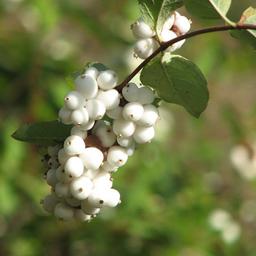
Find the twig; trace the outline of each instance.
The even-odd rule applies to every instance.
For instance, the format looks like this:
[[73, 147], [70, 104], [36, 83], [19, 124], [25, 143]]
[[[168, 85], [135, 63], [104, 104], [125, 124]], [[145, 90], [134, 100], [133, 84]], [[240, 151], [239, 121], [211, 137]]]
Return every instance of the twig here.
[[235, 26], [229, 25], [221, 26], [217, 26], [198, 30], [191, 32], [181, 36], [176, 37], [176, 38], [161, 44], [159, 48], [154, 52], [137, 67], [133, 72], [118, 85], [116, 89], [120, 91], [122, 90], [122, 88], [126, 86], [149, 62], [160, 53], [164, 51], [169, 47], [174, 44], [185, 39], [191, 38], [200, 35], [208, 33], [209, 33], [232, 30], [246, 30], [250, 29], [252, 30], [256, 30], [256, 25], [246, 24], [236, 24]]

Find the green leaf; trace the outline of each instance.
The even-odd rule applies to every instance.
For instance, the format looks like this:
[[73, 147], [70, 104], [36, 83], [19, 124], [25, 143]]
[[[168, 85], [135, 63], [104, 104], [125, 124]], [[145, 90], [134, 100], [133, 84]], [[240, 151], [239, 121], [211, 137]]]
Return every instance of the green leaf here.
[[[235, 31], [231, 31], [231, 35], [236, 38], [239, 39], [244, 42], [250, 44], [256, 49], [256, 30], [233, 30]], [[250, 7], [244, 11], [241, 18], [239, 22], [239, 24], [252, 24], [256, 25], [256, 9]]]
[[156, 30], [158, 34], [161, 32], [163, 24], [170, 14], [170, 13], [179, 8], [183, 5], [183, 0], [139, 0], [140, 11], [141, 11], [143, 18], [152, 28], [156, 29]]
[[174, 56], [174, 55], [167, 59], [169, 60], [165, 60], [158, 58], [151, 62], [142, 70], [141, 77], [141, 82], [145, 85], [149, 86], [155, 89], [160, 97], [164, 100], [170, 103], [174, 103], [182, 106], [191, 114], [196, 117], [199, 117], [200, 115], [205, 109], [207, 105], [209, 97], [207, 86], [207, 82], [204, 76], [198, 67], [192, 62], [180, 56]]
[[184, 0], [186, 9], [193, 15], [203, 19], [218, 19], [222, 18], [223, 19], [228, 23], [232, 25], [233, 23], [226, 16], [230, 8], [232, 1], [233, 0]]
[[43, 122], [31, 124], [26, 124], [22, 125], [19, 129], [12, 134], [12, 137], [17, 140], [21, 141], [40, 145], [44, 146], [55, 145], [59, 143], [62, 143], [70, 134], [70, 132], [71, 126], [62, 124], [58, 121], [51, 121], [47, 122]]

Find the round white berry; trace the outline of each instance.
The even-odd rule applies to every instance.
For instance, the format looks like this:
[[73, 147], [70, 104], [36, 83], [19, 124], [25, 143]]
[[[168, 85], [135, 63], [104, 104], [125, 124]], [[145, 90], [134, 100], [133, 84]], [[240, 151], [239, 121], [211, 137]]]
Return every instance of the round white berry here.
[[87, 131], [92, 129], [95, 123], [95, 120], [89, 120], [87, 124], [84, 124], [78, 125], [79, 128], [84, 131]]
[[63, 148], [59, 150], [58, 155], [58, 160], [61, 165], [64, 165], [66, 161], [70, 156], [68, 155], [64, 149], [65, 148]]
[[157, 108], [153, 105], [145, 105], [144, 108], [144, 112], [142, 116], [136, 123], [141, 126], [145, 126], [147, 127], [154, 126], [157, 121], [159, 118], [159, 113]]
[[107, 147], [107, 148], [112, 146], [116, 141], [116, 135], [114, 134], [110, 125], [101, 125], [95, 130], [95, 134], [99, 139], [100, 140], [103, 147]]
[[83, 200], [87, 198], [90, 194], [93, 188], [93, 184], [91, 180], [88, 177], [82, 176], [78, 178], [71, 182], [70, 187], [70, 191], [73, 197], [79, 200]]
[[134, 142], [133, 144], [126, 148], [125, 147], [126, 151], [126, 152], [128, 156], [132, 156], [133, 155], [136, 148], [136, 144]]
[[101, 71], [97, 79], [98, 85], [102, 90], [109, 90], [115, 88], [117, 84], [118, 78], [117, 80], [117, 76], [115, 72], [111, 70]]
[[106, 109], [106, 110], [110, 110], [115, 108], [119, 105], [120, 101], [120, 96], [117, 90], [113, 89], [106, 91], [104, 91], [100, 90], [97, 96], [97, 99], [103, 103], [105, 105]]
[[135, 132], [133, 136], [135, 141], [139, 144], [143, 144], [149, 142], [154, 138], [155, 132], [154, 127], [137, 127]]
[[93, 147], [89, 147], [85, 149], [79, 156], [83, 162], [84, 165], [87, 169], [96, 170], [99, 168], [103, 161], [104, 157], [102, 151], [97, 148]]
[[123, 108], [121, 106], [117, 106], [117, 107], [111, 110], [108, 110], [106, 113], [107, 116], [112, 119], [117, 119], [121, 117], [122, 116], [122, 112]]
[[58, 182], [58, 180], [56, 176], [56, 171], [55, 169], [51, 169], [49, 170], [48, 171], [46, 176], [46, 180], [48, 185], [54, 187]]
[[163, 29], [160, 35], [160, 38], [161, 42], [166, 42], [171, 40], [177, 37], [177, 35], [174, 31], [167, 29], [164, 30]]
[[113, 166], [121, 167], [122, 166], [127, 162], [128, 158], [128, 156], [125, 149], [119, 146], [113, 146], [108, 150], [107, 159], [108, 163]]
[[65, 197], [65, 201], [69, 206], [74, 207], [79, 207], [81, 205], [81, 201], [75, 198], [71, 197], [67, 197], [66, 199]]
[[65, 106], [67, 108], [71, 110], [74, 110], [81, 107], [84, 101], [82, 96], [79, 92], [75, 91], [70, 91], [72, 92], [69, 92], [66, 96], [64, 100]]
[[67, 138], [64, 143], [64, 148], [65, 152], [69, 155], [74, 155], [79, 154], [83, 152], [85, 148], [85, 144], [83, 139], [81, 137], [74, 135], [72, 135]]
[[104, 206], [105, 206], [106, 199], [107, 197], [107, 193], [108, 189], [98, 188], [100, 189], [96, 188], [98, 189], [93, 189], [91, 193], [88, 198], [88, 203], [92, 205], [92, 206], [96, 208], [100, 208]]
[[86, 70], [84, 74], [92, 77], [93, 77], [96, 81], [99, 74], [99, 71], [94, 67], [90, 67], [87, 69]]
[[109, 189], [111, 188], [113, 183], [111, 177], [112, 176], [108, 173], [101, 173], [97, 175], [93, 180], [94, 188], [96, 189], [98, 188]]
[[70, 118], [73, 124], [77, 125], [86, 124], [87, 124], [89, 120], [89, 116], [88, 112], [85, 107], [83, 107], [78, 109], [77, 109], [73, 111], [72, 112]]
[[134, 143], [134, 141], [132, 137], [126, 137], [128, 138], [124, 137], [117, 137], [117, 143], [121, 146], [126, 148], [132, 146]]
[[71, 178], [73, 178], [80, 177], [83, 173], [84, 168], [82, 160], [78, 157], [76, 156], [72, 156], [74, 157], [70, 157], [66, 162], [64, 167], [65, 171], [65, 174]]
[[135, 23], [131, 25], [131, 28], [133, 33], [136, 38], [149, 38], [154, 36], [155, 34], [155, 33], [147, 23], [146, 24], [142, 18], [139, 18]]
[[67, 107], [62, 107], [59, 112], [58, 115], [61, 122], [68, 125], [72, 123], [71, 118], [70, 119], [72, 111], [66, 108]]
[[87, 136], [87, 131], [80, 128], [82, 127], [79, 126], [76, 126], [72, 127], [72, 128], [70, 132], [71, 135], [75, 135], [81, 137], [83, 139], [85, 139]]
[[89, 118], [93, 120], [97, 120], [102, 119], [102, 118], [105, 114], [106, 110], [105, 104], [100, 101], [96, 99], [93, 99], [88, 101], [87, 100], [86, 105], [85, 105], [89, 115]]
[[135, 102], [130, 102], [124, 106], [122, 114], [124, 119], [130, 121], [137, 121], [142, 117], [144, 110], [142, 104]]
[[125, 120], [123, 119], [116, 119], [118, 120], [114, 120], [113, 125], [113, 130], [116, 135], [120, 137], [128, 137], [132, 136], [134, 132], [136, 127], [134, 123], [135, 122]]
[[52, 213], [53, 212], [55, 207], [59, 202], [59, 200], [55, 194], [51, 194], [47, 196], [42, 200], [42, 206], [44, 210], [50, 213]]
[[58, 203], [55, 207], [54, 212], [55, 216], [60, 219], [63, 220], [69, 220], [73, 219], [74, 215], [74, 211], [72, 207], [69, 206], [64, 203]]
[[49, 163], [47, 163], [50, 168], [57, 168], [59, 165], [58, 160], [52, 157], [51, 157], [48, 162]]
[[140, 87], [139, 89], [138, 96], [138, 100], [140, 103], [144, 105], [145, 104], [149, 104], [153, 103], [155, 99], [155, 95], [153, 90], [151, 88], [147, 87], [143, 86], [145, 87]]
[[98, 175], [99, 171], [100, 170], [86, 170], [83, 175], [84, 176], [90, 178], [92, 180], [93, 179]]
[[95, 215], [99, 213], [100, 212], [100, 208], [99, 207], [95, 207], [87, 200], [83, 200], [81, 203], [81, 207], [83, 212], [86, 214], [91, 215]]
[[139, 87], [134, 83], [130, 83], [122, 89], [122, 94], [126, 101], [127, 100], [129, 102], [136, 102], [138, 99], [138, 95]]
[[163, 25], [162, 30], [163, 31], [171, 30], [174, 24], [174, 23], [176, 16], [177, 15], [173, 14], [167, 18]]
[[85, 214], [81, 209], [75, 209], [74, 214], [75, 219], [81, 221], [85, 222], [89, 222], [92, 218], [92, 216], [90, 215]]
[[61, 147], [60, 145], [56, 145], [54, 146], [49, 146], [47, 149], [48, 155], [52, 157], [54, 157], [58, 155], [58, 151], [62, 148]]
[[90, 99], [95, 98], [98, 92], [98, 87], [96, 79], [92, 76], [84, 74], [82, 75], [77, 77], [75, 81], [77, 91], [81, 93], [86, 99]]
[[105, 206], [110, 207], [116, 207], [120, 202], [120, 194], [117, 190], [113, 189], [109, 189], [111, 190], [108, 190], [106, 195], [105, 202]]
[[189, 31], [191, 27], [191, 23], [189, 19], [187, 17], [179, 15], [180, 16], [176, 16], [176, 18], [174, 24], [178, 30], [178, 31], [181, 35], [185, 34]]
[[56, 177], [60, 183], [66, 183], [64, 184], [71, 182], [73, 179], [73, 177], [71, 177], [65, 174], [65, 171], [63, 167], [61, 166], [57, 168], [56, 171]]
[[136, 42], [135, 46], [134, 47], [134, 52], [139, 58], [144, 59], [148, 58], [158, 47], [158, 44], [156, 40], [152, 38], [147, 38], [149, 39], [142, 39]]
[[118, 169], [118, 167], [116, 166], [111, 165], [109, 162], [106, 161], [102, 164], [101, 169], [103, 172], [107, 172], [112, 173], [117, 171]]
[[69, 194], [69, 185], [66, 183], [65, 183], [60, 182], [56, 184], [55, 188], [55, 192], [58, 197], [65, 197], [69, 196], [70, 192]]

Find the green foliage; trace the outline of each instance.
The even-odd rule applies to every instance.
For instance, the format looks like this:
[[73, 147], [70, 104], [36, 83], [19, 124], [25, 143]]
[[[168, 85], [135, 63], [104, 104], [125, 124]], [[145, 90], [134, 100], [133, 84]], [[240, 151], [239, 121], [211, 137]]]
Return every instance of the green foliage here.
[[231, 23], [232, 23], [226, 16], [230, 8], [232, 0], [202, 0], [185, 0], [185, 5], [187, 10], [193, 15], [200, 18], [205, 19], [217, 19], [221, 18], [225, 20], [226, 22]]
[[[231, 35], [236, 38], [242, 41], [243, 42], [250, 44], [254, 48], [256, 48], [256, 31], [254, 30], [244, 30], [242, 31], [231, 31]], [[239, 24], [256, 24], [256, 9], [251, 7], [250, 7], [244, 11], [242, 15], [241, 19], [239, 22]]]
[[158, 35], [161, 31], [163, 24], [168, 16], [171, 15], [169, 14], [183, 5], [183, 0], [139, 0], [140, 9], [143, 17], [146, 22], [151, 25], [152, 28], [156, 28]]
[[32, 124], [26, 124], [22, 125], [19, 129], [12, 134], [12, 137], [18, 140], [44, 146], [55, 145], [59, 143], [61, 143], [69, 136], [70, 132], [71, 126], [65, 125], [61, 123], [58, 121], [50, 121], [48, 122], [43, 122]]
[[156, 90], [161, 98], [166, 101], [170, 103], [178, 104], [184, 107], [190, 113], [196, 117], [199, 117], [200, 115], [205, 109], [207, 105], [209, 97], [207, 86], [207, 82], [204, 76], [198, 67], [192, 62], [180, 56], [173, 55], [166, 59], [157, 58], [146, 66], [143, 70], [141, 74], [141, 80], [143, 84], [150, 86]]

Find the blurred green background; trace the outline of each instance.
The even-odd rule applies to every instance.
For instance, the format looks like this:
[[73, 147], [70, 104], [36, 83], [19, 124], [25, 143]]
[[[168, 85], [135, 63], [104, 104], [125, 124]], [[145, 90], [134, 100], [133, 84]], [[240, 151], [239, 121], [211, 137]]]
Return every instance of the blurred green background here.
[[[89, 61], [99, 61], [117, 71], [121, 81], [137, 63], [131, 58], [133, 40], [129, 26], [139, 15], [137, 2], [131, 0], [109, 1], [97, 0], [63, 0], [59, 1], [41, 0], [0, 0], [0, 7], [0, 156], [0, 255], [29, 256], [45, 255], [49, 256], [70, 255], [137, 255], [189, 256], [256, 255], [256, 183], [254, 179], [245, 179], [236, 172], [230, 161], [230, 151], [236, 145], [242, 143], [250, 148], [254, 142], [256, 122], [256, 81], [255, 77], [256, 59], [255, 51], [233, 39], [226, 33], [208, 35], [190, 39], [178, 53], [196, 62], [208, 78], [211, 97], [207, 111], [197, 120], [190, 116], [180, 107], [173, 105], [164, 105], [162, 109], [164, 116], [158, 127], [158, 136], [152, 144], [140, 147], [130, 159], [128, 164], [115, 174], [114, 186], [121, 192], [122, 204], [115, 209], [106, 211], [90, 223], [63, 223], [44, 213], [38, 201], [48, 193], [49, 189], [42, 177], [44, 172], [40, 162], [40, 150], [33, 146], [14, 141], [10, 136], [21, 123], [56, 119], [58, 110], [62, 104], [63, 97], [70, 88], [64, 79]], [[215, 230], [208, 217], [217, 210], [222, 209], [229, 213], [237, 228], [226, 230], [226, 236]], [[235, 1], [230, 16], [237, 21], [243, 10], [256, 1]], [[187, 15], [193, 19], [193, 29], [218, 23], [201, 21]], [[186, 14], [185, 10], [181, 8], [180, 13]]]

